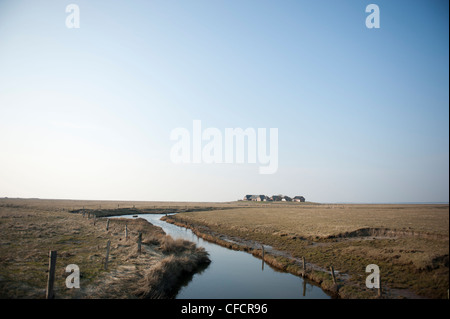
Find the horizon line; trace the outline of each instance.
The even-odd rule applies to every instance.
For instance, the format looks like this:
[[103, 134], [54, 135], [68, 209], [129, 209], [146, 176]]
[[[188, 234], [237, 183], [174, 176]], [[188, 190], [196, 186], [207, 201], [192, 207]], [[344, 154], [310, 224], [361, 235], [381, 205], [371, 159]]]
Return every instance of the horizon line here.
[[[201, 201], [183, 200], [179, 201], [169, 200], [131, 200], [109, 199], [84, 199], [62, 198], [50, 198], [28, 197], [10, 197], [4, 196], [0, 198], [1, 199], [11, 199], [34, 200], [60, 200], [83, 201], [106, 201], [115, 202], [161, 202], [184, 203], [188, 202], [195, 203], [224, 203], [237, 202], [239, 201], [248, 202], [243, 200], [217, 201]], [[326, 202], [306, 201], [306, 203], [327, 204], [345, 204], [349, 205], [354, 204], [362, 204], [377, 205], [388, 204], [397, 205], [401, 204], [405, 205], [410, 204], [418, 205], [435, 204], [439, 204], [450, 205], [450, 201], [437, 201], [409, 202]], [[281, 201], [279, 203], [287, 203]]]

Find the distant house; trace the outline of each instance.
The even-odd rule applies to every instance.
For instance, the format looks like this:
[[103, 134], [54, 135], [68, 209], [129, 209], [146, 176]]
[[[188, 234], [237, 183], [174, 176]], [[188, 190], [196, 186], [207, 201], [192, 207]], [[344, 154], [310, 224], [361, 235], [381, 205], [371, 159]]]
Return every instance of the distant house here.
[[298, 202], [305, 202], [305, 198], [302, 196], [295, 196], [293, 199], [293, 201]]
[[243, 200], [248, 201], [267, 201], [268, 199], [268, 197], [264, 195], [246, 195]]
[[272, 198], [272, 201], [282, 201], [283, 196], [281, 195], [274, 195], [270, 198]]
[[266, 201], [267, 196], [263, 195], [253, 195], [251, 200], [254, 201]]
[[290, 197], [285, 195], [274, 195], [270, 197], [269, 197], [265, 195], [244, 195], [246, 196], [242, 199], [245, 201], [285, 201], [289, 202], [293, 201], [298, 202], [305, 202], [305, 198], [302, 196], [296, 196], [293, 198]]

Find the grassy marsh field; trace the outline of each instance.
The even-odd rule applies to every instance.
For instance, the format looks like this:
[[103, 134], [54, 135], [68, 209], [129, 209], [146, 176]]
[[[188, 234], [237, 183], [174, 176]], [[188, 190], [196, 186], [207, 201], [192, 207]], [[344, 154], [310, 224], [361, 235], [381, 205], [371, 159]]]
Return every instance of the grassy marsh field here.
[[[162, 230], [141, 219], [113, 218], [106, 232], [106, 217], [114, 215], [152, 213], [179, 213], [165, 217], [166, 221], [190, 228], [199, 236], [227, 247], [247, 251], [258, 257], [262, 255], [261, 244], [266, 245], [264, 260], [274, 267], [299, 275], [303, 274], [301, 258], [306, 257], [308, 271], [303, 275], [342, 298], [376, 298], [378, 293], [365, 287], [366, 265], [376, 264], [380, 267], [384, 298], [447, 298], [449, 282], [449, 205], [335, 205], [311, 203], [249, 202], [210, 203], [95, 201], [20, 199], [0, 199], [0, 298], [43, 298], [45, 294], [49, 250], [58, 250], [58, 257], [55, 292], [58, 298], [173, 298], [182, 278], [209, 263], [207, 253], [190, 242], [170, 239]], [[76, 263], [81, 269], [81, 289], [65, 289], [65, 265]], [[111, 240], [111, 252], [108, 271], [102, 269], [107, 240]], [[143, 254], [137, 254], [136, 242], [138, 231], [143, 233]], [[81, 213], [83, 209], [99, 216], [94, 226], [93, 219], [83, 218]], [[335, 270], [338, 284], [334, 285], [329, 269], [332, 264]], [[128, 241], [124, 237], [125, 222], [130, 232]]]
[[[174, 298], [179, 284], [198, 269], [209, 263], [208, 254], [201, 248], [197, 248], [195, 244], [184, 240], [175, 240], [165, 235], [161, 228], [152, 225], [143, 219], [130, 219], [118, 218], [110, 219], [109, 228], [106, 232], [106, 218], [89, 219], [78, 213], [70, 212], [76, 207], [111, 209], [111, 215], [120, 203], [111, 202], [9, 199], [0, 199], [0, 298], [44, 299], [48, 274], [49, 250], [57, 250], [57, 260], [55, 280], [55, 298], [93, 298], [106, 299], [139, 298]], [[65, 267], [70, 264], [77, 264], [80, 269], [80, 289], [68, 289], [65, 285], [65, 278], [70, 274], [65, 272]], [[107, 240], [111, 241], [108, 269], [104, 270]], [[142, 232], [142, 252], [138, 254], [136, 241], [139, 232]], [[128, 229], [128, 239], [125, 238], [125, 224]]]
[[[277, 254], [266, 251], [266, 260], [273, 265], [296, 274], [301, 273], [300, 258], [305, 257], [311, 270], [307, 275], [328, 290], [337, 290], [341, 298], [372, 298], [377, 294], [365, 287], [365, 267], [370, 264], [376, 264], [380, 267], [384, 298], [447, 298], [449, 281], [448, 257], [449, 253], [449, 205], [336, 205], [301, 203], [255, 203], [243, 203], [242, 207], [233, 209], [198, 212], [182, 213], [166, 218], [172, 222], [188, 227], [215, 239], [219, 243], [238, 249], [248, 250], [259, 257], [262, 253], [254, 243], [260, 243], [271, 246]], [[338, 287], [334, 287], [327, 269], [332, 265], [337, 273]]]

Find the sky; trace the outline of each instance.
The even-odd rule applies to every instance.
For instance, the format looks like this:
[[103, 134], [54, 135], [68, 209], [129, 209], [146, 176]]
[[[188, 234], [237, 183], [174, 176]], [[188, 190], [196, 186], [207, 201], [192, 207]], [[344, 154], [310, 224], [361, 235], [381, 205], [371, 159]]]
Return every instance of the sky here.
[[[279, 1], [269, 0], [174, 0], [168, 1], [0, 0], [0, 197], [169, 201], [233, 201], [250, 194], [304, 196], [308, 201], [372, 203], [409, 202], [449, 202], [449, 2], [437, 0], [410, 1], [364, 0]], [[169, 136], [178, 127], [193, 133], [193, 121], [201, 121], [202, 129], [214, 128], [223, 133], [229, 128], [278, 129], [278, 168], [274, 174], [259, 174], [259, 163], [174, 163], [170, 156], [175, 143]], [[366, 5], [377, 4], [380, 10], [380, 28], [366, 28]], [[68, 28], [66, 20], [72, 13], [65, 10], [70, 3], [79, 7], [79, 28]]]

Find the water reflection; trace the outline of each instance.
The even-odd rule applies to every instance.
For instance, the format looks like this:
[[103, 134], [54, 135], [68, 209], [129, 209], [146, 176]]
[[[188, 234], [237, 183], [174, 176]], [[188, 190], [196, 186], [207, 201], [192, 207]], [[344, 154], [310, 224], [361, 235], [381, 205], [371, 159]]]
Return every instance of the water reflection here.
[[303, 292], [302, 296], [305, 297], [306, 295], [306, 282], [307, 281], [303, 280]]

